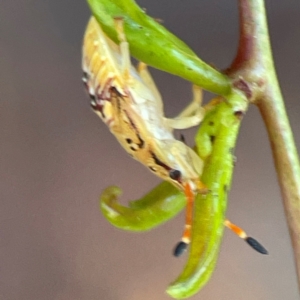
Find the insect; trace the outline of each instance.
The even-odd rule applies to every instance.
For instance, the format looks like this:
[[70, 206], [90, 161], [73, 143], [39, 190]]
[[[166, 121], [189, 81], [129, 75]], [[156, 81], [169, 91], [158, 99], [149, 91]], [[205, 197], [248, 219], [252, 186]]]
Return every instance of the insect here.
[[169, 119], [164, 117], [162, 99], [145, 64], [141, 62], [136, 70], [131, 64], [128, 44], [123, 31], [122, 19], [115, 20], [120, 43], [119, 47], [105, 35], [93, 16], [89, 22], [84, 37], [82, 66], [84, 73], [83, 79], [91, 99], [91, 105], [93, 109], [107, 125], [123, 147], [132, 157], [140, 162], [161, 178], [170, 182], [185, 192], [188, 202], [185, 230], [182, 240], [185, 244], [189, 243], [192, 214], [192, 207], [194, 194], [207, 192], [205, 185], [198, 179], [202, 171], [203, 163], [194, 151], [182, 142], [175, 139], [172, 133], [173, 129], [185, 129], [199, 124], [204, 116], [204, 110], [201, 106], [201, 88], [194, 87], [194, 100], [177, 118]]
[[180, 255], [190, 242], [194, 198], [197, 193], [207, 193], [209, 189], [199, 180], [203, 167], [203, 162], [199, 156], [183, 142], [175, 139], [173, 129], [185, 129], [199, 124], [204, 117], [206, 109], [201, 107], [202, 91], [198, 86], [193, 86], [193, 101], [175, 118], [171, 119], [164, 117], [162, 98], [145, 64], [141, 62], [136, 69], [132, 66], [130, 58], [129, 47], [123, 29], [123, 18], [114, 19], [120, 45], [117, 45], [105, 35], [95, 18], [91, 16], [84, 35], [82, 64], [83, 72], [83, 80], [91, 100], [91, 106], [95, 113], [103, 120], [122, 146], [132, 157], [140, 162], [152, 172], [164, 180], [168, 181], [184, 192], [187, 200], [185, 227], [181, 240], [176, 247], [174, 252], [176, 256]]

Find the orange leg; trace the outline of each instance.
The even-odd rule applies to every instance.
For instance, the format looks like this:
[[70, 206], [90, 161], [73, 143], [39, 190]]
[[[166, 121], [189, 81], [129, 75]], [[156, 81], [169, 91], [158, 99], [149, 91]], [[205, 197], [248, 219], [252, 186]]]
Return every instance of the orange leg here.
[[[185, 190], [184, 190], [187, 200], [186, 212], [185, 219], [185, 226], [183, 234], [180, 242], [176, 246], [174, 250], [174, 256], [178, 257], [183, 254], [189, 244], [191, 240], [192, 223], [193, 215], [193, 208], [194, 200], [195, 196], [189, 184], [184, 185]], [[253, 249], [262, 254], [268, 254], [268, 252], [255, 238], [249, 237], [243, 229], [232, 223], [227, 219], [224, 221], [224, 225], [232, 231], [238, 236], [247, 242]]]

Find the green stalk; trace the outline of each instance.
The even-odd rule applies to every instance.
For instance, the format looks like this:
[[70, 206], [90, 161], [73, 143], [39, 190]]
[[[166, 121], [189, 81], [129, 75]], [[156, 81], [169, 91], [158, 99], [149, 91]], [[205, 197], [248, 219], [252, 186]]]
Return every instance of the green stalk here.
[[118, 197], [121, 192], [120, 188], [114, 186], [106, 188], [101, 195], [100, 208], [106, 219], [113, 225], [118, 228], [125, 230], [138, 232], [139, 231], [147, 231], [156, 227], [177, 215], [186, 205], [186, 201], [184, 195], [176, 188], [167, 182], [163, 182], [139, 200], [131, 201], [129, 207], [123, 206], [118, 203]]
[[[232, 150], [234, 149], [240, 126], [240, 120], [239, 116], [240, 112], [245, 112], [247, 108], [247, 103], [244, 96], [239, 93], [233, 93], [227, 98], [227, 102], [222, 103], [212, 112], [206, 116], [196, 136], [196, 143], [199, 155], [205, 158], [205, 165], [201, 180], [206, 184], [210, 191], [207, 195], [198, 195], [195, 202], [190, 250], [188, 260], [182, 273], [167, 289], [168, 294], [177, 299], [187, 298], [198, 292], [211, 276], [218, 256], [220, 244], [223, 234], [225, 216], [227, 204], [227, 194], [230, 188], [234, 164]], [[212, 144], [211, 153], [207, 153], [207, 147], [203, 147], [209, 140]], [[235, 112], [239, 112], [238, 116]]]
[[207, 90], [220, 95], [226, 95], [230, 93], [231, 87], [227, 76], [223, 74], [204, 62], [182, 41], [171, 33], [154, 19], [149, 16], [136, 4], [134, 0], [87, 0], [93, 14], [101, 25], [105, 33], [116, 42], [118, 41], [114, 23], [114, 17], [123, 17], [125, 33], [130, 46], [130, 51], [133, 56], [149, 65], [172, 74], [179, 76], [198, 85]]

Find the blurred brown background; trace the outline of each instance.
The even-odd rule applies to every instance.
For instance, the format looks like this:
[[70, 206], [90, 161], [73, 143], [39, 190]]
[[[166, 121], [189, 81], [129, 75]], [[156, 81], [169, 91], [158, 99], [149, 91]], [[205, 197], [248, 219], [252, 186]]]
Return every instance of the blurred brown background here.
[[[108, 185], [116, 184], [124, 189], [123, 201], [141, 196], [160, 181], [125, 153], [105, 126], [91, 110], [81, 82], [81, 40], [90, 13], [85, 1], [63, 0], [0, 0], [0, 149], [1, 153], [0, 250], [0, 300], [136, 300], [169, 299], [163, 290], [181, 271], [186, 258], [174, 259], [171, 252], [182, 231], [183, 215], [149, 233], [134, 234], [114, 229], [98, 211], [98, 199], [101, 191]], [[216, 271], [208, 285], [192, 299], [253, 300], [299, 300], [292, 251], [266, 133], [256, 107], [252, 107], [244, 119], [236, 153], [238, 159], [229, 203], [228, 216], [263, 243], [271, 253], [268, 257], [257, 254], [231, 233], [226, 231]], [[236, 1], [198, 0], [144, 0], [139, 2], [152, 16], [163, 19], [166, 26], [190, 45], [204, 60], [221, 68], [227, 67], [234, 55], [237, 44], [238, 25]], [[300, 146], [299, 120], [300, 114], [300, 1], [268, 0], [267, 6], [273, 50], [279, 78], [298, 146]], [[191, 99], [190, 84], [178, 78], [153, 70], [153, 74], [164, 98], [167, 116], [174, 116]], [[192, 144], [193, 134], [193, 129], [186, 134], [187, 141]]]

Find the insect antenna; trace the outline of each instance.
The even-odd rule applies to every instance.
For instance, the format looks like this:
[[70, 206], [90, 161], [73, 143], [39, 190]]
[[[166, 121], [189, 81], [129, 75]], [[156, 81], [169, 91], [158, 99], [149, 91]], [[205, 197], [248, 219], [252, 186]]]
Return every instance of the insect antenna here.
[[237, 235], [248, 243], [253, 249], [262, 254], [268, 254], [268, 251], [255, 239], [247, 235], [245, 231], [243, 229], [232, 223], [227, 219], [224, 221], [224, 225], [231, 230]]
[[188, 246], [190, 242], [191, 238], [192, 221], [193, 213], [193, 209], [194, 197], [195, 197], [190, 185], [188, 184], [184, 185], [185, 190], [185, 194], [187, 199], [186, 214], [185, 219], [186, 217], [185, 224], [185, 228], [180, 242], [176, 245], [174, 250], [173, 252], [174, 256], [178, 257], [182, 255], [184, 253]]
[[[190, 242], [191, 236], [191, 232], [192, 218], [190, 214], [191, 213], [188, 208], [189, 208], [189, 203], [192, 207], [193, 203], [194, 202], [189, 201], [189, 197], [192, 195], [187, 194], [188, 201], [186, 217], [186, 221], [184, 233], [181, 240], [176, 246], [173, 253], [175, 257], [178, 257], [182, 255], [186, 250]], [[225, 226], [235, 233], [238, 236], [247, 242], [248, 245], [258, 252], [267, 256], [268, 252], [257, 240], [252, 237], [248, 236], [246, 232], [243, 229], [232, 223], [227, 219], [224, 222], [224, 226]]]

